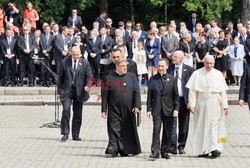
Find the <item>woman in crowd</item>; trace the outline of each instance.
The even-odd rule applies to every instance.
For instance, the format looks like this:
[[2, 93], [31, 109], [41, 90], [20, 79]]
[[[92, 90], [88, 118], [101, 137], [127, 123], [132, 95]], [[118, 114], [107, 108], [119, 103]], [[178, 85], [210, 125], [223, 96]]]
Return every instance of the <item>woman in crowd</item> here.
[[224, 30], [220, 30], [219, 33], [219, 38], [217, 43], [215, 47], [213, 47], [213, 49], [216, 53], [216, 55], [215, 68], [217, 69], [223, 73], [224, 78], [226, 78], [227, 72], [227, 71], [229, 68], [229, 61], [227, 53], [229, 48], [227, 42], [227, 40], [225, 38], [225, 34]]
[[201, 23], [197, 23], [196, 26], [196, 30], [193, 34], [193, 36], [195, 39], [196, 44], [200, 41], [199, 36], [200, 38], [200, 33], [203, 32], [203, 28]]
[[0, 3], [0, 34], [4, 33], [4, 20], [5, 14], [4, 10], [1, 5]]
[[207, 41], [206, 40], [206, 34], [205, 32], [201, 32], [199, 35], [199, 37], [200, 41], [197, 44], [195, 49], [196, 59], [196, 69], [200, 69], [200, 68], [204, 67], [204, 65], [202, 61], [205, 56], [209, 54], [209, 45]]
[[241, 76], [243, 75], [243, 60], [245, 55], [244, 46], [241, 44], [238, 36], [237, 35], [234, 39], [234, 45], [231, 45], [229, 49], [229, 54], [231, 61], [231, 69], [232, 75], [234, 78], [235, 83], [236, 81], [236, 85], [240, 85]]
[[84, 55], [85, 51], [85, 44], [82, 42], [84, 42], [84, 38], [82, 34], [78, 34], [76, 37], [76, 42], [72, 45], [75, 46], [76, 46], [80, 48], [82, 57], [83, 58], [85, 59]]
[[184, 36], [183, 41], [180, 42], [179, 49], [183, 51], [185, 55], [184, 56], [184, 61], [183, 59], [184, 64], [186, 64], [192, 67], [193, 67], [193, 56], [195, 52], [195, 45], [192, 41], [191, 43], [191, 35], [188, 33]]
[[154, 33], [151, 29], [148, 33], [148, 38], [147, 38], [145, 43], [146, 53], [147, 59], [146, 64], [148, 68], [148, 80], [154, 75], [157, 73], [157, 66], [159, 58], [160, 50], [161, 47], [159, 38], [156, 38]]

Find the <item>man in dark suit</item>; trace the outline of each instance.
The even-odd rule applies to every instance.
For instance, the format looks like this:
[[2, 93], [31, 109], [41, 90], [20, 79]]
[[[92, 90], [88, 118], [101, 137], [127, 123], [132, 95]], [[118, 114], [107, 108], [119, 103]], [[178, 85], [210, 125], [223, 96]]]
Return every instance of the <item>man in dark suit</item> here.
[[246, 53], [246, 54], [245, 58], [248, 64], [250, 64], [250, 36], [249, 36], [246, 41], [246, 51], [249, 51], [247, 52]]
[[143, 25], [141, 23], [137, 23], [135, 27], [135, 29], [138, 35], [138, 41], [140, 41], [144, 42], [144, 41], [147, 37], [147, 32], [143, 30]]
[[88, 56], [88, 60], [90, 64], [92, 71], [96, 80], [100, 79], [100, 63], [102, 47], [102, 42], [100, 37], [97, 37], [97, 32], [93, 30], [93, 31], [90, 32], [90, 39], [88, 41], [87, 48]]
[[191, 18], [188, 22], [188, 28], [191, 32], [195, 32], [196, 30], [196, 25], [197, 23], [201, 23], [200, 19], [197, 18], [197, 14], [196, 13], [192, 13]]
[[[53, 55], [52, 54], [53, 49], [54, 37], [52, 33], [51, 34], [51, 30], [50, 26], [45, 26], [44, 31], [44, 32], [41, 36], [41, 54], [41, 58], [43, 58], [45, 64], [50, 68], [51, 68], [52, 58]], [[51, 85], [50, 78], [50, 72], [43, 66], [41, 66], [41, 70], [40, 79], [41, 84], [44, 86], [44, 85], [48, 87]]]
[[[170, 159], [170, 156], [168, 154], [168, 149], [170, 145], [173, 126], [174, 117], [177, 117], [179, 109], [180, 103], [177, 84], [177, 80], [172, 76], [167, 73], [168, 66], [169, 64], [168, 60], [163, 58], [159, 60], [158, 65], [158, 73], [150, 78], [148, 89], [147, 102], [147, 117], [151, 118], [153, 115], [153, 136], [151, 148], [151, 153], [150, 158], [156, 159], [159, 158], [159, 152], [161, 152], [162, 158]], [[160, 149], [160, 139], [161, 125], [163, 122], [163, 131], [161, 147]]]
[[233, 26], [234, 26], [232, 22], [228, 22], [227, 25], [227, 26], [226, 30], [230, 32], [232, 36], [232, 38], [233, 40], [236, 35], [237, 37], [237, 32], [238, 31], [234, 30]]
[[172, 33], [174, 33], [174, 29], [173, 26], [170, 25], [168, 28], [168, 34], [167, 34], [163, 36], [162, 36], [161, 40], [161, 44], [162, 56], [163, 58], [167, 58], [169, 60], [173, 59], [172, 58], [173, 53], [178, 49], [178, 38]]
[[29, 77], [29, 86], [34, 86], [34, 66], [33, 53], [35, 44], [35, 40], [33, 34], [32, 36], [29, 30], [29, 28], [27, 25], [23, 27], [23, 35], [20, 36], [18, 40], [18, 49], [19, 55], [20, 73], [20, 80], [19, 85], [22, 86], [23, 86], [23, 79], [26, 72], [26, 68], [28, 67]]
[[244, 105], [244, 101], [247, 102], [248, 102], [249, 111], [250, 113], [250, 64], [247, 64], [245, 67], [245, 69], [243, 75], [241, 79], [240, 85], [239, 96], [239, 102], [240, 106], [243, 106]]
[[135, 31], [135, 30], [132, 26], [132, 22], [131, 21], [127, 21], [126, 24], [126, 31], [128, 32], [129, 36], [130, 38], [131, 36], [133, 31]]
[[14, 38], [14, 34], [12, 30], [6, 30], [6, 37], [2, 39], [1, 44], [1, 49], [3, 57], [3, 68], [4, 74], [3, 85], [6, 86], [10, 85], [13, 86], [15, 85], [15, 65], [17, 50], [17, 40], [18, 39]]
[[134, 52], [139, 48], [137, 46], [139, 41], [137, 40], [137, 36], [138, 36], [136, 31], [133, 31], [131, 35], [131, 39], [130, 37], [129, 40], [126, 45], [127, 47], [128, 54], [128, 58], [133, 59]]
[[112, 39], [111, 37], [107, 35], [107, 30], [104, 26], [103, 28], [101, 28], [100, 32], [100, 36], [102, 43], [102, 47], [101, 58], [109, 58], [110, 56], [110, 52], [112, 49]]
[[100, 16], [96, 18], [96, 20], [95, 21], [99, 23], [99, 27], [100, 29], [104, 27], [105, 27], [106, 23], [106, 19], [107, 13], [103, 11], [104, 12], [101, 12]]
[[240, 44], [244, 45], [244, 47], [246, 54], [247, 55], [249, 51], [247, 46], [247, 42], [248, 36], [247, 31], [245, 27], [242, 27], [241, 32], [240, 40]]
[[77, 26], [75, 25], [83, 25], [82, 20], [82, 18], [81, 17], [77, 15], [77, 10], [76, 9], [72, 9], [72, 14], [73, 15], [69, 16], [67, 24], [68, 27], [73, 27], [73, 28]]
[[178, 50], [173, 53], [173, 64], [169, 66], [168, 73], [173, 76], [177, 79], [177, 84], [180, 101], [180, 108], [178, 118], [178, 122], [179, 128], [178, 139], [177, 136], [177, 118], [174, 119], [174, 123], [173, 127], [171, 144], [169, 150], [169, 152], [173, 154], [177, 154], [177, 138], [178, 140], [178, 146], [179, 154], [185, 154], [184, 148], [185, 148], [186, 143], [188, 135], [189, 125], [190, 112], [188, 108], [188, 96], [189, 90], [185, 86], [190, 77], [193, 72], [193, 68], [185, 64], [183, 64], [184, 53], [182, 51]]
[[106, 26], [105, 26], [107, 29], [109, 33], [107, 34], [113, 38], [115, 37], [115, 32], [116, 28], [114, 27], [112, 27], [112, 19], [111, 18], [107, 18], [106, 21]]
[[70, 111], [72, 100], [73, 102], [73, 113], [72, 130], [72, 134], [73, 140], [77, 141], [81, 141], [81, 138], [79, 137], [82, 120], [82, 110], [83, 102], [87, 101], [90, 97], [88, 92], [90, 91], [91, 82], [92, 76], [92, 72], [89, 63], [81, 57], [81, 50], [76, 46], [71, 49], [71, 56], [67, 57], [63, 60], [59, 76], [58, 86], [58, 90], [63, 108], [61, 123], [61, 133], [63, 136], [61, 139], [62, 142], [65, 142], [68, 138], [70, 126], [69, 127], [70, 115]]
[[71, 43], [70, 38], [68, 35], [68, 26], [67, 28], [66, 26], [62, 28], [62, 33], [55, 36], [54, 48], [53, 52], [56, 65], [56, 72], [58, 75], [61, 68], [61, 62], [65, 57], [69, 56], [69, 52], [71, 47]]
[[124, 44], [126, 44], [126, 43], [129, 39], [129, 32], [125, 30], [125, 27], [124, 22], [119, 22], [118, 25], [118, 27], [121, 31], [121, 35], [124, 40]]

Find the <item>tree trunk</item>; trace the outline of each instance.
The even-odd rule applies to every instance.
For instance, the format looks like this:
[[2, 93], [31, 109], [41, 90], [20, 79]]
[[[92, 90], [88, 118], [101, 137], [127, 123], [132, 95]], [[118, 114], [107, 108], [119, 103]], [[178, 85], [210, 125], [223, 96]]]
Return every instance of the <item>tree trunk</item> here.
[[100, 0], [100, 8], [101, 12], [106, 12], [108, 15], [108, 1], [106, 0]]
[[132, 25], [135, 25], [134, 10], [134, 0], [130, 0], [130, 13]]
[[245, 25], [246, 24], [249, 19], [250, 21], [250, 0], [243, 0], [242, 5], [243, 3], [242, 10], [242, 23]]
[[165, 4], [164, 9], [165, 7], [165, 11], [164, 22], [166, 26], [167, 24], [167, 0], [165, 0]]

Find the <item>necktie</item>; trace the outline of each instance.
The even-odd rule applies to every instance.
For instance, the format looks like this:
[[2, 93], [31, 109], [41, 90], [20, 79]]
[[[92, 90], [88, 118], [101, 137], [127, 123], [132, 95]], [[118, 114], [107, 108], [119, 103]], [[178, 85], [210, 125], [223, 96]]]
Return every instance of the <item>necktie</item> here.
[[237, 57], [237, 47], [235, 45], [234, 50], [234, 56]]
[[9, 46], [11, 42], [11, 38], [8, 38], [8, 44]]
[[163, 86], [164, 88], [166, 84], [166, 74], [162, 74], [161, 78]]
[[102, 43], [106, 42], [105, 41], [105, 36], [102, 36]]
[[136, 48], [136, 43], [134, 39], [133, 42], [133, 48]]
[[176, 67], [175, 69], [176, 73], [175, 78], [178, 79], [179, 79], [179, 67]]
[[46, 36], [46, 45], [48, 45], [49, 37], [48, 33]]
[[77, 63], [75, 59], [74, 61], [73, 74], [73, 86], [77, 85], [76, 84], [76, 63]]

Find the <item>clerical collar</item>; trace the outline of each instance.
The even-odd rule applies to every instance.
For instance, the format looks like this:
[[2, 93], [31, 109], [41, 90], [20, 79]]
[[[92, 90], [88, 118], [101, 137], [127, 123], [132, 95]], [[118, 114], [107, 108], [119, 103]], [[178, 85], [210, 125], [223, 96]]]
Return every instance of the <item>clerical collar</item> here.
[[119, 74], [116, 70], [116, 74], [119, 76], [123, 76], [127, 73], [123, 74]]

